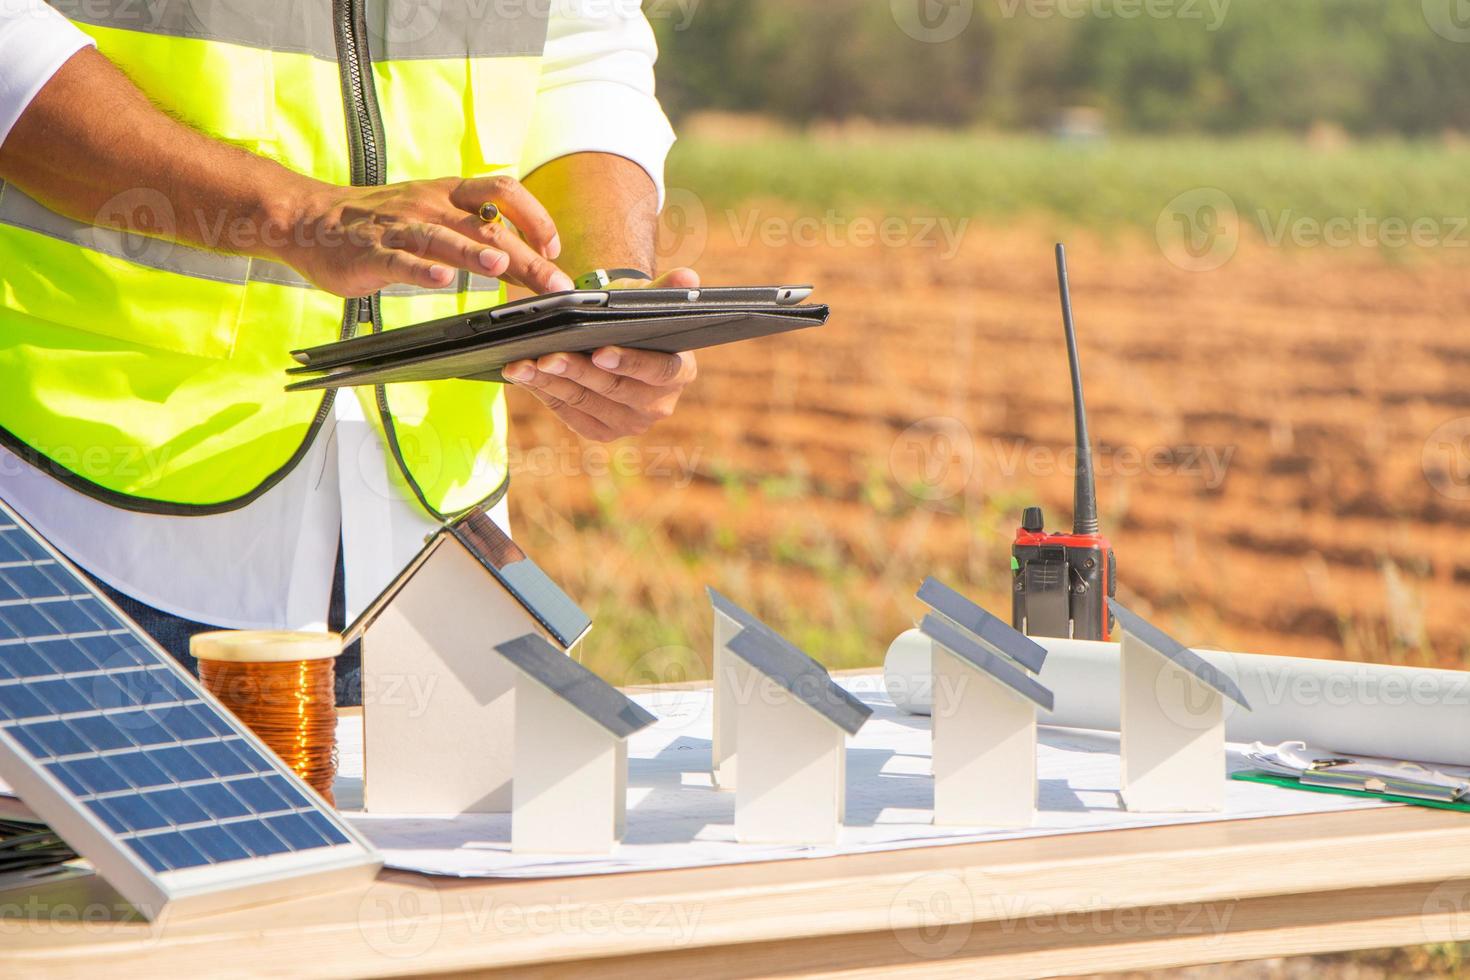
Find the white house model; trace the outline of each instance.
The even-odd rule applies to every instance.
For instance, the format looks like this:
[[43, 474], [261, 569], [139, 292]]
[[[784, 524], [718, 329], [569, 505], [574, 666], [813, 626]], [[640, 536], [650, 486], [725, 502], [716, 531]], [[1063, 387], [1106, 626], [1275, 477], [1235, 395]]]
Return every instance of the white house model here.
[[364, 808], [372, 813], [443, 814], [507, 812], [511, 811], [516, 671], [493, 647], [532, 632], [568, 652], [591, 628], [589, 619], [486, 514], [476, 511], [449, 524], [431, 536], [422, 552], [346, 631], [344, 643], [361, 636], [365, 763]]
[[513, 852], [608, 853], [622, 839], [626, 816], [628, 737], [657, 721], [654, 716], [536, 633], [527, 635], [495, 647], [517, 672], [512, 827]]
[[1039, 646], [976, 606], [968, 620], [983, 628], [974, 633], [959, 628], [948, 618], [930, 613], [919, 626], [932, 643], [932, 758], [934, 781], [934, 824], [1024, 828], [1034, 823], [1037, 809], [1037, 708], [1052, 710], [1054, 695], [1017, 664], [1020, 659], [1032, 660]]
[[1223, 809], [1226, 777], [1224, 697], [1250, 711], [1249, 702], [1231, 677], [1111, 598], [1108, 603], [1123, 633], [1121, 655], [1121, 784], [1123, 801], [1128, 810], [1172, 812], [1217, 811]]
[[743, 842], [819, 844], [836, 842], [845, 813], [846, 738], [859, 730], [873, 711], [835, 683], [820, 665], [765, 626], [750, 626], [740, 631], [726, 646], [735, 659], [736, 756], [741, 760], [736, 791], [736, 835]]
[[736, 763], [738, 708], [741, 692], [747, 690], [754, 676], [728, 648], [728, 643], [745, 628], [767, 628], [757, 618], [711, 587], [706, 587], [713, 613], [713, 678], [711, 776], [715, 789], [733, 791], [736, 787]]

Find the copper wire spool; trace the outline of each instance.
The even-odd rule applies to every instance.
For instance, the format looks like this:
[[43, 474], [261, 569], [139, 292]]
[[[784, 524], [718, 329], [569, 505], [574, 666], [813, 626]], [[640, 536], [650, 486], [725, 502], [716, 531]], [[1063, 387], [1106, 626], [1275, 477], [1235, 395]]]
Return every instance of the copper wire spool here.
[[338, 634], [244, 631], [204, 633], [191, 638], [191, 652], [198, 661], [201, 683], [282, 759], [285, 764], [333, 805], [332, 785], [337, 771], [335, 684], [334, 660], [342, 648]]

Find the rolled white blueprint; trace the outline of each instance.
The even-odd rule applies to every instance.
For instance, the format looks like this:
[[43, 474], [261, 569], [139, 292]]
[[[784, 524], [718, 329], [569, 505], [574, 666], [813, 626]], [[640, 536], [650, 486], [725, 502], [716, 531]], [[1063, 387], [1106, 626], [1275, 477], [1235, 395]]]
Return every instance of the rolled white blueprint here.
[[[1227, 737], [1234, 741], [1277, 743], [1298, 739], [1340, 752], [1454, 765], [1470, 765], [1470, 672], [1200, 650], [1194, 651], [1236, 680], [1252, 707], [1249, 712], [1225, 699]], [[1038, 679], [1056, 694], [1054, 709], [1039, 716], [1042, 724], [1113, 731], [1119, 730], [1120, 703], [1119, 648], [1118, 644], [1034, 637], [1049, 653]], [[890, 647], [885, 663], [885, 684], [897, 706], [913, 714], [928, 714], [932, 700], [929, 639], [915, 629], [900, 635]]]

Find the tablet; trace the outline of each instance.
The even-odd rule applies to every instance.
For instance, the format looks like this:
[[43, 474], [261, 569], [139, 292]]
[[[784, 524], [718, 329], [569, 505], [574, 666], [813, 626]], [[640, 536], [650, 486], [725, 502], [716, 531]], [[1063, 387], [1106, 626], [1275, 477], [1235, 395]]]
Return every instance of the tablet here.
[[294, 352], [299, 365], [286, 372], [295, 378], [286, 390], [296, 391], [457, 378], [490, 381], [503, 381], [500, 371], [507, 363], [558, 352], [585, 353], [609, 345], [671, 353], [699, 349], [821, 325], [830, 316], [827, 306], [803, 303], [813, 290], [806, 286], [576, 291], [533, 297], [489, 310], [455, 316]]
[[713, 287], [689, 289], [662, 289], [578, 290], [532, 296], [473, 313], [463, 314], [292, 352], [292, 356], [306, 369], [325, 369], [460, 342], [474, 336], [504, 336], [534, 327], [551, 314], [580, 312], [595, 309], [646, 312], [653, 310], [674, 310], [691, 306], [794, 307], [810, 297], [812, 286], [785, 286], [781, 287]]

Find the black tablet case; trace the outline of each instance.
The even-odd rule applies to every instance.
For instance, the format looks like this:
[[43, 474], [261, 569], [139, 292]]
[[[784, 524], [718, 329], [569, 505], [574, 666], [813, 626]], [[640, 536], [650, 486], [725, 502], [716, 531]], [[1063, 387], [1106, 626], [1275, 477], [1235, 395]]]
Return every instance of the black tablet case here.
[[829, 308], [823, 305], [785, 307], [768, 304], [744, 306], [726, 303], [705, 305], [687, 303], [665, 307], [632, 309], [596, 308], [555, 311], [521, 319], [512, 324], [498, 325], [467, 316], [458, 330], [452, 322], [431, 333], [407, 328], [312, 349], [301, 354], [308, 363], [287, 373], [308, 376], [287, 386], [292, 391], [449, 379], [503, 381], [500, 370], [510, 362], [559, 352], [584, 353], [609, 345], [670, 353], [700, 349], [820, 325], [828, 320]]

